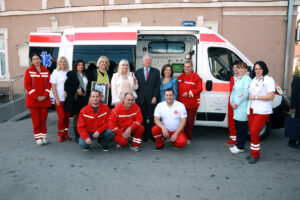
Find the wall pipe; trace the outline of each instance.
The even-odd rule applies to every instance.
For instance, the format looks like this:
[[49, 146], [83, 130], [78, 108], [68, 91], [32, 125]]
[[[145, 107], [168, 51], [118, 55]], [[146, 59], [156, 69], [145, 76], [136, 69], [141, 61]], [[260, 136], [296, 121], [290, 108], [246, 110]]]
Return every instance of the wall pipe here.
[[288, 17], [287, 22], [286, 39], [285, 63], [284, 76], [284, 80], [283, 91], [285, 95], [287, 95], [289, 86], [289, 74], [290, 56], [291, 36], [292, 23], [293, 11], [293, 0], [289, 0], [288, 5]]

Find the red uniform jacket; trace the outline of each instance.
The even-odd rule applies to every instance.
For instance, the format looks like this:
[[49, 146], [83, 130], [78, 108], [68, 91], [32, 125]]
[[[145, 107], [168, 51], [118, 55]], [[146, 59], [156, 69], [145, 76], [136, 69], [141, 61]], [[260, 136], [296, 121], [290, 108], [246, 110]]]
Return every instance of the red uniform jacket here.
[[[198, 107], [200, 103], [200, 94], [202, 90], [202, 80], [199, 76], [199, 75], [193, 72], [191, 74], [187, 75], [184, 73], [183, 73], [177, 78], [178, 82], [178, 100], [184, 104], [186, 108], [187, 109], [198, 108]], [[186, 92], [187, 92], [188, 96], [186, 97], [181, 96]]]
[[89, 104], [81, 109], [78, 119], [77, 124], [77, 129], [80, 135], [83, 140], [90, 138], [88, 132], [93, 133], [97, 131], [101, 134], [104, 130], [108, 129], [108, 121], [110, 113], [110, 110], [108, 106], [100, 103], [97, 112], [94, 111], [91, 104]]
[[129, 109], [130, 110], [126, 110], [123, 103], [121, 103], [114, 108], [111, 113], [109, 123], [109, 128], [113, 131], [118, 135], [121, 135], [129, 126], [132, 127], [133, 132], [137, 128], [142, 125], [143, 118], [140, 109], [138, 105], [134, 103]]
[[[24, 80], [24, 84], [27, 91], [26, 103], [26, 107], [30, 108], [31, 107], [47, 107], [51, 106], [51, 103], [49, 95], [51, 86], [49, 80], [50, 82], [50, 74], [48, 70], [42, 64], [41, 67], [41, 71], [39, 72], [34, 65], [32, 65], [25, 71]], [[38, 96], [44, 96], [47, 98], [46, 99], [40, 102], [36, 100]]]

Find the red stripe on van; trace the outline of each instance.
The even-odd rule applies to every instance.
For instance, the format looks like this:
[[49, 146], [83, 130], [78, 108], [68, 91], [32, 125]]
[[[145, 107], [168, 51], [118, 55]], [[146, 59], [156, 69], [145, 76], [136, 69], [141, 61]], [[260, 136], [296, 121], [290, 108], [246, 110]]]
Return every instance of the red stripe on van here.
[[200, 42], [214, 42], [221, 43], [225, 43], [225, 41], [215, 34], [206, 34], [202, 33], [204, 34], [200, 34]]
[[[212, 90], [212, 92], [230, 92], [230, 84], [228, 83], [213, 83]], [[206, 82], [204, 82], [203, 85], [203, 91], [207, 91], [206, 88]]]
[[60, 43], [61, 41], [61, 36], [59, 35], [30, 35], [30, 42], [43, 43]]
[[66, 35], [67, 38], [70, 42], [75, 41], [85, 41], [110, 40], [137, 40], [137, 33], [135, 32], [103, 32], [99, 33], [75, 33], [74, 38], [73, 40], [72, 35]]

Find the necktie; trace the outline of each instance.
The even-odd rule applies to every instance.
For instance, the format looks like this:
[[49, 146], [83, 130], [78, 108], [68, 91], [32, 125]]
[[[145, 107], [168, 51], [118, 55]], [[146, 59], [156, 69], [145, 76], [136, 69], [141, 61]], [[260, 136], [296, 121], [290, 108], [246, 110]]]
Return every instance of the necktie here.
[[146, 69], [146, 76], [145, 80], [147, 81], [149, 72], [148, 73], [148, 69]]

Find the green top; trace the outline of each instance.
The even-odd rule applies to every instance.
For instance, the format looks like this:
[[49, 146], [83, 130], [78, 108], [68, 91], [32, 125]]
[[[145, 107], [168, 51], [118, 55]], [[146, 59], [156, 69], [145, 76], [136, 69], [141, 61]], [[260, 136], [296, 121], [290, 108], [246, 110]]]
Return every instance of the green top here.
[[97, 83], [104, 83], [109, 84], [109, 78], [107, 73], [105, 70], [104, 76], [101, 74], [99, 70], [97, 70]]

